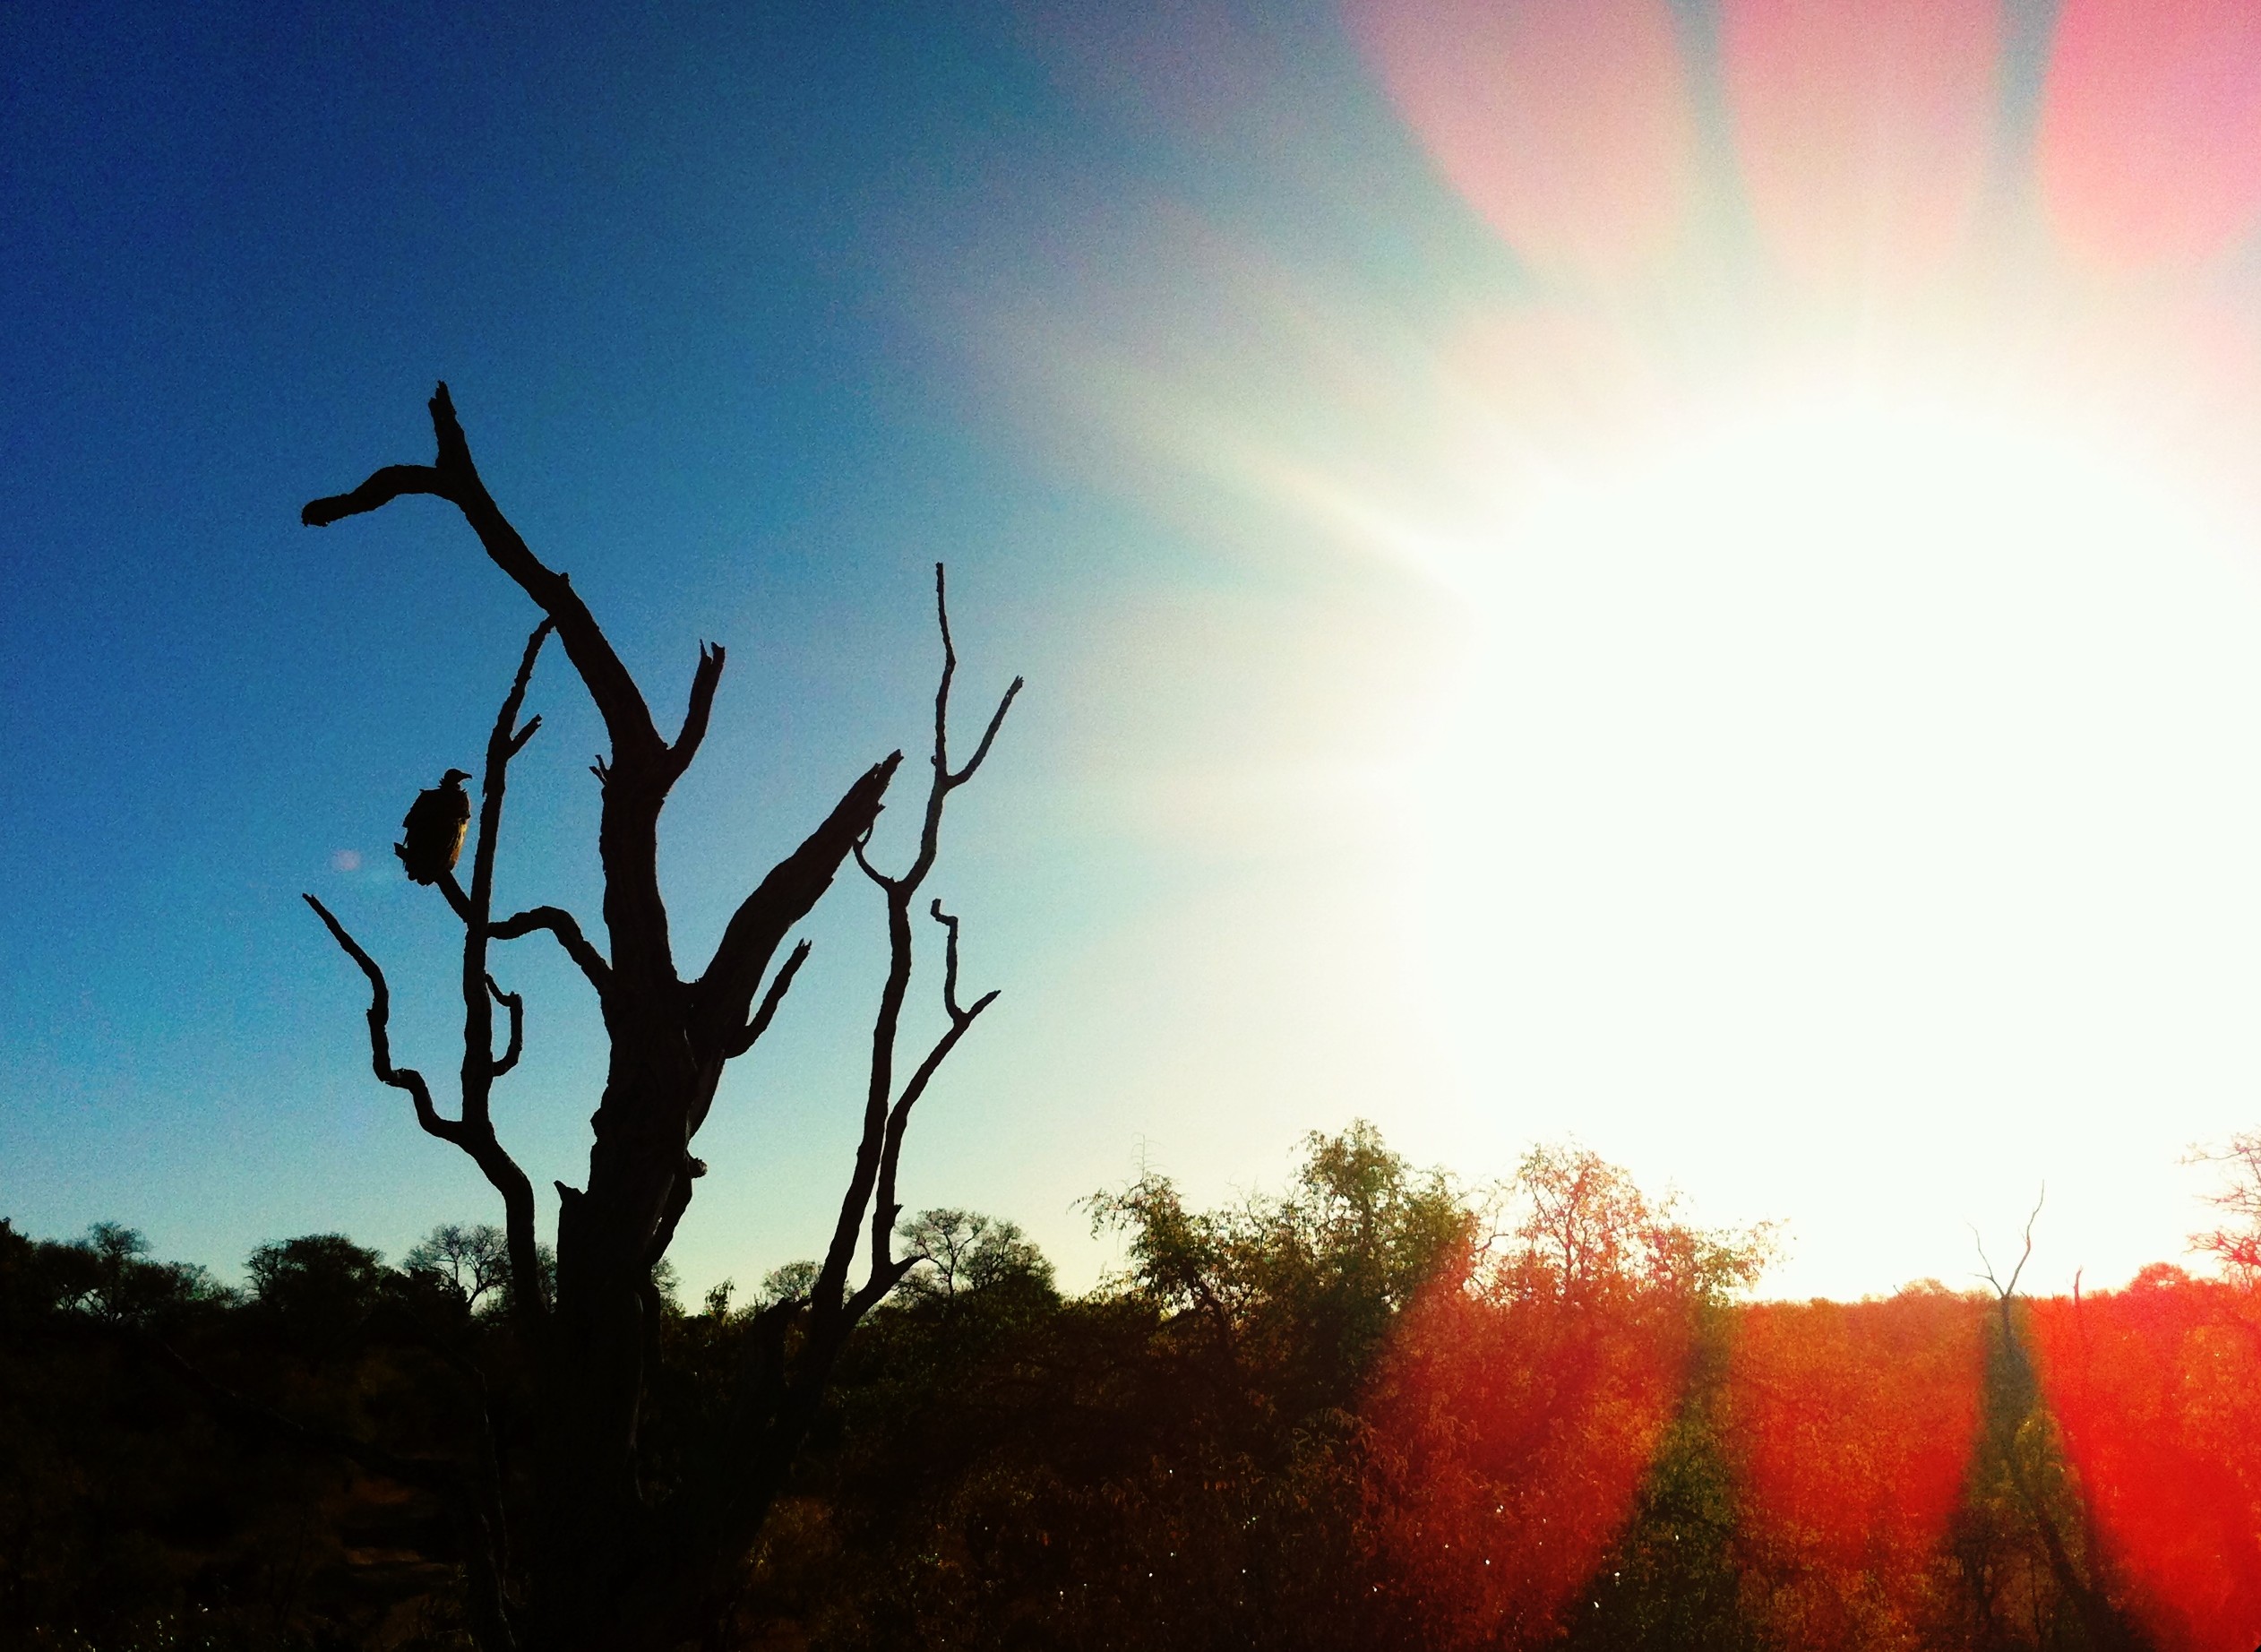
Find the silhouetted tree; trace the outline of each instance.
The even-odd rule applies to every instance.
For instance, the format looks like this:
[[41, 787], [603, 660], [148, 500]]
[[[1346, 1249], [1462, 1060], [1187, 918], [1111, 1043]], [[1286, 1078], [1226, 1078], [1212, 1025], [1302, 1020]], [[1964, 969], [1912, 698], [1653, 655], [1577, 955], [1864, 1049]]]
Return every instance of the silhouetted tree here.
[[[388, 1037], [389, 991], [382, 968], [320, 900], [305, 899], [369, 981], [372, 1061], [377, 1078], [408, 1095], [420, 1127], [469, 1156], [503, 1201], [508, 1312], [529, 1399], [522, 1436], [509, 1442], [526, 1484], [517, 1496], [497, 1438], [444, 1481], [465, 1515], [474, 1629], [488, 1648], [672, 1647], [711, 1622], [809, 1427], [843, 1343], [918, 1260], [893, 1254], [898, 1164], [909, 1113], [944, 1059], [996, 994], [959, 1002], [957, 919], [930, 906], [945, 932], [944, 1033], [903, 1080], [897, 1072], [898, 1030], [912, 970], [912, 904], [936, 859], [944, 803], [984, 759], [1020, 683], [1007, 690], [967, 761], [950, 766], [948, 705], [956, 663], [939, 564], [935, 594], [943, 649], [929, 782], [914, 861], [899, 876], [873, 867], [864, 850], [899, 752], [858, 775], [824, 821], [743, 900], [705, 965], [688, 976], [678, 967], [656, 864], [659, 814], [705, 737], [726, 652], [702, 644], [679, 733], [663, 737], [643, 693], [569, 578], [536, 557], [488, 495], [443, 383], [429, 404], [438, 448], [434, 463], [382, 468], [351, 493], [308, 503], [303, 520], [318, 527], [418, 494], [454, 504], [492, 559], [542, 611], [486, 743], [469, 889], [445, 868], [434, 880], [462, 924], [463, 1048], [458, 1107], [443, 1113], [422, 1073], [393, 1063]], [[862, 1133], [831, 1242], [805, 1290], [780, 1297], [733, 1329], [738, 1359], [728, 1416], [664, 1502], [647, 1496], [639, 1424], [667, 1303], [655, 1278], [705, 1166], [691, 1151], [726, 1065], [761, 1037], [809, 950], [804, 941], [772, 974], [777, 951], [851, 855], [884, 895], [890, 953], [872, 1040]], [[595, 991], [611, 1048], [584, 1187], [560, 1185], [554, 1285], [545, 1275], [531, 1183], [494, 1132], [489, 1096], [522, 1051], [522, 1002], [490, 974], [489, 945], [541, 931], [559, 942]], [[536, 659], [554, 632], [596, 705], [611, 747], [597, 762], [606, 949], [598, 949], [572, 914], [551, 905], [497, 916], [491, 901], [508, 767], [540, 724], [518, 721]], [[495, 1052], [497, 1009], [505, 1014], [504, 1049]]]
[[492, 1225], [449, 1223], [437, 1226], [403, 1257], [403, 1270], [410, 1275], [429, 1278], [460, 1297], [466, 1311], [477, 1312], [483, 1298], [494, 1296], [499, 1303], [507, 1286], [509, 1266], [507, 1242], [501, 1229]]
[[[2020, 1257], [2005, 1282], [1981, 1247], [1982, 1277], [1997, 1296], [1982, 1399], [1982, 1424], [1963, 1536], [1963, 1566], [1982, 1646], [2025, 1645], [2091, 1652], [2147, 1652], [2147, 1643], [2113, 1598], [2098, 1552], [2091, 1514], [2064, 1448], [2057, 1420], [2047, 1406], [2028, 1341], [2019, 1283], [2030, 1257], [2046, 1190], [2024, 1226]], [[2014, 1615], [2001, 1609], [2011, 1601], [2020, 1609]]]

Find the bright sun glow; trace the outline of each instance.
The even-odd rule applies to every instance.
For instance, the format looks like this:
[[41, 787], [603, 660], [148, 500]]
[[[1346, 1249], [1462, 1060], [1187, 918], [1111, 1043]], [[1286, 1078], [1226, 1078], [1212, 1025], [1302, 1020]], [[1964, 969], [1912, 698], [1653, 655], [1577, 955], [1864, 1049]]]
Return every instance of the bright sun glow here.
[[1973, 1263], [1968, 1222], [2005, 1241], [2047, 1177], [2060, 1274], [2122, 1275], [2156, 1253], [2156, 1235], [2118, 1213], [2177, 1197], [2194, 1121], [2245, 1118], [2261, 1071], [2249, 1017], [2261, 977], [2261, 589], [2192, 492], [2094, 436], [1942, 401], [1835, 395], [1682, 421], [1674, 443], [1568, 476], [1465, 544], [1449, 575], [1470, 612], [1471, 662], [1415, 793], [1430, 991], [1484, 1129], [1504, 1143], [1568, 1129], [1724, 1217], [1797, 1208], [1793, 1258], [1775, 1289], [1882, 1290], [1921, 1272], [1961, 1277]]
[[[2261, 227], [2261, 26], [2251, 5], [2053, 7], [2047, 46], [2002, 7], [1743, 0], [1693, 12], [1656, 0], [1346, 0], [1360, 60], [1451, 211], [1412, 237], [1396, 204], [1345, 205], [1391, 257], [1337, 268], [1225, 215], [1160, 215], [1003, 340], [1078, 417], [1113, 433], [1173, 522], [1248, 561], [1253, 588], [1305, 580], [1316, 615], [1302, 669], [1277, 668], [1280, 614], [1164, 650], [1143, 623], [1134, 645], [1189, 667], [1277, 685], [1231, 761], [1186, 765], [1183, 837], [1267, 873], [1202, 951], [1215, 978], [1185, 1018], [1234, 1059], [1186, 1067], [1187, 1134], [1216, 1139], [1215, 1097], [1271, 1096], [1301, 1118], [1372, 1114], [1410, 1153], [1483, 1174], [1536, 1140], [1575, 1135], [1720, 1222], [1784, 1217], [1795, 1248], [1767, 1289], [1852, 1295], [1974, 1269], [1972, 1223], [2000, 1251], [2049, 1183], [2032, 1284], [2106, 1284], [2184, 1251], [2214, 1179], [2181, 1157], [2251, 1124], [2261, 1077], [2261, 340], [2251, 253]], [[1316, 201], [1343, 187], [1331, 156], [1299, 178]]]

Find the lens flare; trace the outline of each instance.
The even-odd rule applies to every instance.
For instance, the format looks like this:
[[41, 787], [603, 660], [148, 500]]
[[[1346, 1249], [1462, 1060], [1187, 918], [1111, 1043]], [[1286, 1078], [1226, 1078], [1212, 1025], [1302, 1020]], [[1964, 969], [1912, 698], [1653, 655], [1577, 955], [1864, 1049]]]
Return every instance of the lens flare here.
[[2219, 1281], [2194, 1279], [2169, 1266], [2146, 1269], [2126, 1290], [2035, 1302], [2032, 1320], [2044, 1395], [2059, 1424], [2107, 1562], [2146, 1633], [2162, 1652], [2248, 1652], [2261, 1637], [2261, 1291]]
[[2000, 7], [1988, 0], [1727, 0], [1721, 19], [1722, 65], [1745, 186], [1754, 217], [1779, 259], [1794, 272], [1857, 291], [1898, 285], [1937, 270], [1956, 248], [1977, 205], [1992, 159], [1998, 62], [2003, 39]]
[[1512, 247], [1541, 268], [1604, 275], [1624, 271], [1662, 250], [1683, 221], [1691, 194], [1694, 123], [1670, 9], [1662, 0], [1354, 0], [1348, 18], [1396, 104], [1445, 177]]
[[2261, 207], [2261, 12], [2246, 0], [2066, 0], [2059, 14], [2040, 133], [2039, 175], [2053, 222], [2066, 246], [2097, 266], [2115, 270], [2196, 263], [2218, 255], [2250, 229]]
[[1527, 1158], [1515, 1183], [1521, 1218], [1503, 1255], [1473, 1254], [1433, 1281], [1400, 1320], [1366, 1409], [1376, 1456], [1382, 1555], [1399, 1591], [1444, 1647], [1531, 1648], [1559, 1639], [1568, 1609], [1623, 1533], [1684, 1391], [1703, 1283], [1690, 1261], [1703, 1247], [1697, 1236], [1641, 1195], [1622, 1172], [1586, 1149], [1538, 1149]]
[[1915, 1642], [1972, 1455], [1983, 1374], [1985, 1302], [1933, 1288], [1857, 1303], [1758, 1304], [1738, 1313], [1723, 1409], [1725, 1434], [1743, 1482], [1742, 1524], [1760, 1570], [1783, 1580], [1769, 1597], [1769, 1614], [1792, 1630], [1782, 1640], [1812, 1652]]

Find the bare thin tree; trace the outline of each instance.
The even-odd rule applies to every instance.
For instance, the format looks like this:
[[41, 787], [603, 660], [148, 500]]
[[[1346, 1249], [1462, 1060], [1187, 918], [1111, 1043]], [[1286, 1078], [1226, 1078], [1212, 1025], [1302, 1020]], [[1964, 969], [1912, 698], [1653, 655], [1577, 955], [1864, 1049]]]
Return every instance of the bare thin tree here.
[[2144, 1644], [2096, 1574], [2098, 1549], [2086, 1507], [2064, 1484], [2060, 1451], [2036, 1372], [2015, 1311], [2020, 1280], [2033, 1252], [2033, 1231], [2046, 1202], [2045, 1183], [2023, 1228], [2021, 1252], [2006, 1283], [1999, 1276], [1974, 1226], [1973, 1232], [1984, 1280], [1996, 1295], [1998, 1314], [1989, 1361], [1983, 1424], [1990, 1450], [2041, 1545], [2052, 1582], [2081, 1624], [2086, 1644], [2101, 1652], [2142, 1652]]
[[[305, 898], [368, 981], [370, 1057], [377, 1079], [407, 1093], [420, 1127], [469, 1157], [503, 1205], [512, 1325], [531, 1378], [532, 1417], [524, 1458], [506, 1473], [494, 1441], [451, 1480], [469, 1539], [473, 1626], [486, 1646], [555, 1648], [671, 1647], [704, 1632], [784, 1482], [846, 1338], [916, 1262], [892, 1254], [898, 1160], [913, 1106], [996, 993], [959, 1002], [959, 920], [930, 904], [943, 934], [945, 1031], [898, 1081], [900, 1022], [913, 972], [913, 904], [936, 862], [946, 799], [980, 768], [1022, 683], [1012, 681], [962, 765], [950, 761], [950, 699], [957, 665], [940, 564], [934, 588], [943, 651], [924, 809], [912, 864], [890, 875], [868, 859], [869, 837], [901, 753], [856, 775], [825, 819], [744, 899], [704, 965], [687, 977], [678, 966], [657, 869], [658, 822], [670, 790], [698, 754], [726, 660], [723, 648], [702, 643], [678, 734], [663, 738], [645, 696], [568, 577], [536, 557], [486, 491], [443, 383], [429, 402], [437, 449], [434, 463], [382, 468], [350, 493], [307, 503], [302, 520], [320, 527], [421, 494], [455, 505], [491, 559], [541, 611], [486, 742], [469, 889], [450, 871], [436, 884], [462, 925], [463, 1047], [456, 1108], [443, 1112], [423, 1073], [393, 1062], [384, 971], [320, 900]], [[691, 1150], [726, 1067], [765, 1032], [809, 951], [804, 940], [771, 971], [780, 948], [851, 856], [882, 893], [890, 949], [873, 1032], [861, 1135], [830, 1244], [807, 1293], [774, 1302], [744, 1322], [744, 1364], [722, 1445], [660, 1510], [647, 1504], [639, 1460], [639, 1417], [662, 1305], [652, 1278], [707, 1167]], [[610, 1049], [584, 1187], [559, 1186], [554, 1288], [545, 1278], [532, 1184], [494, 1131], [489, 1098], [523, 1050], [523, 1003], [490, 972], [490, 944], [542, 932], [562, 946], [596, 993]], [[509, 769], [541, 721], [519, 721], [536, 661], [554, 632], [602, 716], [611, 751], [597, 761], [605, 950], [555, 905], [494, 915], [494, 876]]]

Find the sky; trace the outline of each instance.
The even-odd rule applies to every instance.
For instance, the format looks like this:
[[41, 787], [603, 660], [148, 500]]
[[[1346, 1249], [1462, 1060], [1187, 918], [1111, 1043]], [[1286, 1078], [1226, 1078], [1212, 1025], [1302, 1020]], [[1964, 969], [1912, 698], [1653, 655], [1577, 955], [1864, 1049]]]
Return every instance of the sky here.
[[[494, 1218], [484, 1183], [368, 1075], [361, 983], [298, 899], [316, 892], [388, 966], [401, 1058], [451, 1071], [449, 916], [400, 876], [388, 847], [416, 790], [475, 759], [534, 614], [443, 504], [410, 500], [316, 533], [297, 507], [430, 450], [424, 400], [447, 380], [491, 490], [540, 555], [570, 572], [667, 721], [705, 639], [731, 650], [711, 737], [665, 817], [662, 865], [684, 959], [867, 763], [921, 740], [937, 663], [930, 569], [948, 561], [967, 723], [1018, 674], [1028, 683], [984, 772], [952, 801], [934, 891], [962, 916], [967, 985], [1003, 994], [918, 1111], [904, 1198], [1015, 1218], [1083, 1286], [1112, 1263], [1078, 1201], [1151, 1166], [1207, 1204], [1285, 1184], [1302, 1135], [1371, 1117], [1403, 1153], [1483, 1185], [1538, 1140], [1586, 1142], [1710, 1224], [1784, 1223], [1773, 1294], [1860, 1295], [1999, 1257], [2046, 1187], [2031, 1281], [2107, 1284], [2183, 1252], [2212, 1174], [2184, 1157], [2261, 1121], [2261, 24], [2232, 0], [1638, 0], [1082, 5], [197, 8], [21, 3], [0, 58], [0, 1211], [41, 1235], [116, 1218], [228, 1277], [262, 1240], [340, 1230], [397, 1256], [437, 1221]], [[847, 1175], [881, 945], [877, 893], [847, 875], [810, 920], [814, 959], [699, 1139], [710, 1166], [674, 1253], [693, 1291], [818, 1250]], [[555, 654], [537, 672], [501, 849], [501, 899], [596, 912], [594, 713]], [[588, 990], [538, 937], [502, 960], [529, 1001], [529, 1055], [497, 1095], [498, 1127], [538, 1185], [580, 1179], [603, 1051]]]

